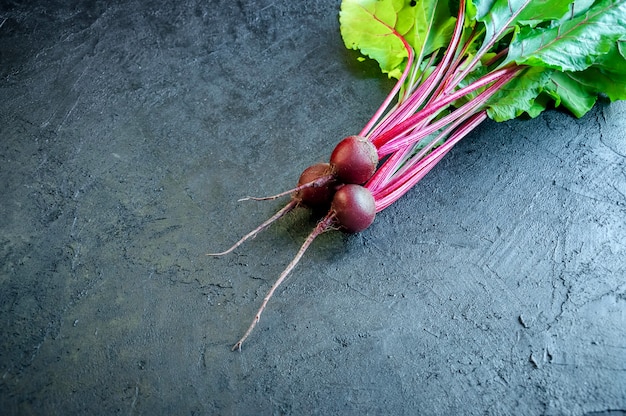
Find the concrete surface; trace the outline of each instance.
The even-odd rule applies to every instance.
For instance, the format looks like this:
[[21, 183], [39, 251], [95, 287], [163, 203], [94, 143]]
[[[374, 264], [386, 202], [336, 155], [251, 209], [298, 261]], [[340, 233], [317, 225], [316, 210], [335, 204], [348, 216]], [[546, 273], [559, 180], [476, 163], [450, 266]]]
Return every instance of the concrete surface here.
[[280, 207], [280, 201], [237, 203], [239, 196], [271, 194], [292, 187], [303, 167], [326, 159], [339, 138], [357, 132], [391, 87], [371, 63], [360, 63], [343, 47], [338, 31], [338, 0], [184, 1], [3, 1], [0, 10], [0, 339], [0, 407], [3, 415], [167, 414], [270, 415], [339, 414], [442, 415], [626, 415], [626, 105], [601, 103], [580, 121], [555, 110], [536, 119], [484, 124], [463, 142], [412, 192], [378, 216], [374, 226], [357, 236], [329, 233], [319, 238], [274, 299], [241, 353], [230, 352], [230, 346], [241, 336], [271, 283], [291, 258], [315, 221], [304, 212], [296, 213], [223, 259], [207, 258], [204, 253], [226, 247]]

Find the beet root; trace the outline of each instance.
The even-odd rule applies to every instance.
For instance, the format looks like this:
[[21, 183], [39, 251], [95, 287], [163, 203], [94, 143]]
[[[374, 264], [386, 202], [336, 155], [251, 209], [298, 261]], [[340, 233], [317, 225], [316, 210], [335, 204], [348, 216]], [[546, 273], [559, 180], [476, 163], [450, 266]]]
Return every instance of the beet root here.
[[378, 154], [375, 146], [366, 138], [359, 136], [349, 136], [339, 142], [333, 151], [330, 158], [330, 163], [337, 178], [342, 182], [348, 184], [364, 184], [374, 173], [378, 164]]
[[[298, 181], [298, 190], [294, 193], [293, 198], [299, 200], [305, 205], [312, 208], [328, 208], [332, 199], [336, 182], [334, 178], [329, 180], [329, 175], [332, 175], [332, 169], [329, 163], [318, 163], [306, 168], [302, 173]], [[307, 184], [313, 184], [312, 186], [306, 187], [301, 187]]]
[[374, 220], [376, 212], [375, 202], [374, 198], [369, 190], [363, 186], [352, 184], [347, 184], [338, 189], [335, 194], [331, 206], [331, 212], [342, 230], [347, 232], [354, 233], [362, 231], [369, 227]]

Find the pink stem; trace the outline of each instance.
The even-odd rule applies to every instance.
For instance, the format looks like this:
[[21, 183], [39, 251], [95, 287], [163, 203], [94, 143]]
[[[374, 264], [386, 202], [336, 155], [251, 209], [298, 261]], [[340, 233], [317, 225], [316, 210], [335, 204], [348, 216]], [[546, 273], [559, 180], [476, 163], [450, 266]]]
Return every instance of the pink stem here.
[[[420, 84], [417, 89], [410, 93], [409, 98], [400, 97], [398, 106], [386, 116], [372, 132], [369, 137], [374, 138], [385, 132], [385, 130], [389, 128], [389, 126], [397, 124], [405, 119], [416, 111], [426, 98], [431, 88], [431, 84], [435, 83], [435, 80], [432, 74]], [[434, 61], [435, 56], [432, 56], [430, 61]]]
[[509, 25], [519, 14], [532, 0], [526, 0], [523, 5], [520, 6], [516, 12], [511, 15], [507, 23], [508, 24], [503, 25], [499, 32], [493, 34], [493, 36], [484, 44], [480, 48], [472, 60], [463, 71], [456, 75], [450, 88], [454, 88], [454, 85], [458, 85], [458, 83], [466, 77], [475, 67], [483, 56], [496, 42], [506, 31], [509, 27]]
[[[430, 145], [422, 149], [417, 154], [410, 157], [413, 162], [405, 163], [415, 145], [421, 140], [444, 127], [449, 126], [439, 137], [444, 137], [461, 123], [469, 117], [509, 80], [514, 77], [517, 71], [510, 71], [505, 73], [492, 85], [473, 99], [446, 116], [429, 125], [421, 125], [415, 128], [415, 132], [409, 135], [401, 135], [379, 148], [379, 155], [391, 155], [378, 169], [374, 175], [368, 182], [367, 187], [373, 192], [383, 191], [388, 185], [390, 178], [395, 175], [401, 174], [401, 168], [404, 164], [404, 170], [419, 160], [439, 142], [439, 138], [433, 140]], [[488, 82], [493, 78], [487, 78]]]
[[414, 58], [414, 52], [406, 40], [392, 28], [391, 28], [396, 36], [402, 41], [407, 51], [408, 57], [406, 66], [401, 77], [376, 112], [358, 135], [364, 137], [368, 137], [370, 131], [380, 118], [389, 105], [392, 100], [397, 94], [408, 75], [411, 70], [411, 68]]
[[397, 168], [413, 149], [407, 146], [403, 151], [399, 151], [391, 155], [376, 171], [374, 175], [370, 179], [367, 184], [368, 189], [373, 192], [376, 190], [384, 188], [385, 184], [394, 174]]
[[[400, 125], [399, 132], [397, 137], [389, 138], [385, 144], [378, 144], [379, 159], [400, 149], [413, 144], [443, 127], [449, 124], [459, 117], [471, 111], [479, 105], [483, 104], [505, 84], [513, 78], [522, 68], [517, 67], [511, 67], [492, 72], [469, 86], [459, 90], [434, 102], [426, 108], [416, 114], [405, 122]], [[476, 97], [446, 116], [426, 127], [422, 126], [416, 134], [412, 134], [406, 135], [407, 132], [417, 127], [419, 123], [436, 114], [453, 102], [466, 95], [494, 81], [496, 81]], [[412, 124], [408, 120], [414, 120]]]
[[473, 42], [473, 38], [475, 34], [473, 30], [472, 33], [467, 40], [461, 50], [455, 58], [454, 62], [450, 65], [446, 73], [445, 78], [446, 81], [441, 83], [434, 94], [435, 98], [447, 92], [448, 92], [457, 87], [460, 81], [453, 84], [452, 83], [454, 73], [458, 71], [461, 65], [466, 57], [466, 54], [470, 46]]
[[455, 145], [483, 121], [487, 118], [486, 110], [473, 115], [457, 130], [448, 138], [445, 143], [433, 151], [411, 169], [403, 174], [399, 179], [390, 186], [385, 187], [383, 191], [375, 193], [374, 197], [376, 201], [376, 211], [379, 212], [386, 208], [396, 201], [405, 194], [431, 170], [443, 157]]
[[440, 82], [450, 63], [453, 58], [461, 38], [463, 28], [465, 12], [465, 0], [461, 0], [459, 8], [459, 12], [451, 41], [445, 52], [442, 60], [428, 78], [411, 95], [388, 119], [371, 134], [371, 140], [378, 147], [378, 143], [385, 140], [379, 137], [388, 137], [389, 131], [383, 129], [390, 125], [396, 125], [399, 121], [403, 120], [416, 111], [425, 101]]

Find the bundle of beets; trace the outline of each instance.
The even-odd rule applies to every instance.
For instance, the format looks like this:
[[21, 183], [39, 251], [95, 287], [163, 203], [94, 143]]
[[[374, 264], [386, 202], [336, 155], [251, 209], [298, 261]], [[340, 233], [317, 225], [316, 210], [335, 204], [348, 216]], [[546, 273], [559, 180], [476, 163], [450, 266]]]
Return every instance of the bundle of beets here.
[[563, 106], [578, 118], [590, 110], [600, 95], [612, 101], [626, 99], [626, 0], [342, 0], [340, 16], [341, 33], [346, 47], [357, 50], [378, 62], [383, 73], [398, 80], [395, 86], [371, 119], [358, 135], [345, 138], [334, 149], [328, 163], [315, 164], [304, 170], [295, 188], [281, 194], [263, 198], [245, 198], [260, 200], [291, 196], [285, 207], [224, 252], [208, 254], [216, 256], [227, 254], [296, 207], [303, 206], [327, 211], [292, 260], [269, 290], [245, 334], [232, 348], [238, 350], [254, 328], [273, 293], [295, 266], [315, 238], [325, 231], [338, 229], [354, 233], [368, 228], [377, 214], [402, 196], [439, 162], [450, 149], [484, 120], [505, 121], [523, 115], [535, 117], [549, 106]]

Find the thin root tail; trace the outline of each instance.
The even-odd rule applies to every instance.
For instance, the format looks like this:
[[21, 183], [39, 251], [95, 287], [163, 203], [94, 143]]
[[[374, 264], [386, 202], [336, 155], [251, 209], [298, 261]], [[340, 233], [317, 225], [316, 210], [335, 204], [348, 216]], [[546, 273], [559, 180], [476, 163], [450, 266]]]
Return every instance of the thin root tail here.
[[290, 195], [295, 193], [301, 190], [309, 188], [325, 186], [333, 180], [335, 179], [335, 175], [327, 175], [316, 179], [316, 180], [300, 185], [295, 188], [280, 193], [272, 196], [260, 197], [247, 196], [238, 200], [239, 202], [249, 200], [259, 201], [272, 200], [277, 199], [281, 197]]
[[335, 220], [334, 216], [329, 214], [320, 221], [306, 239], [297, 253], [292, 260], [286, 267], [272, 286], [264, 298], [262, 303], [255, 316], [242, 338], [232, 347], [232, 351], [238, 350], [241, 351], [241, 347], [243, 343], [248, 337], [260, 319], [261, 315], [275, 291], [299, 262], [308, 248], [315, 239], [318, 236], [326, 231], [333, 229], [333, 225]]
[[264, 222], [255, 229], [250, 232], [243, 237], [228, 249], [224, 251], [216, 253], [207, 253], [206, 256], [222, 256], [230, 253], [246, 241], [255, 237], [258, 233], [262, 231], [271, 225], [271, 224], [285, 215], [298, 206], [298, 201], [292, 200], [280, 210], [271, 217]]

